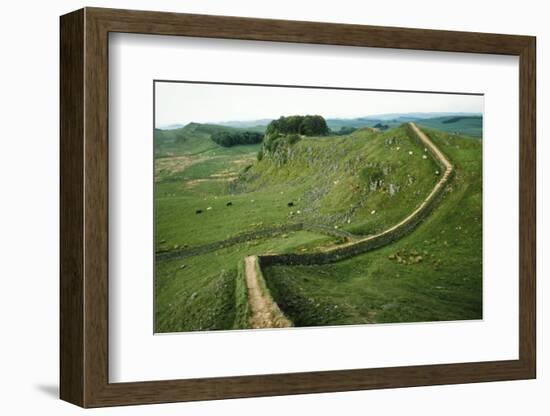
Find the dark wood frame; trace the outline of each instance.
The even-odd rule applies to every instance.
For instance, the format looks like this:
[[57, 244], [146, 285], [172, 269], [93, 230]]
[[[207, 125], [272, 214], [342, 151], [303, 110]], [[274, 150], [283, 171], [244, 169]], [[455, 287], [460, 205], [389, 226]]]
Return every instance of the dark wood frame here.
[[[536, 306], [535, 302], [536, 196], [535, 142], [536, 114], [536, 38], [523, 36], [336, 24], [91, 8], [84, 8], [61, 17], [61, 55], [60, 128], [61, 132], [60, 323], [60, 395], [63, 400], [85, 407], [90, 407], [342, 391], [536, 378]], [[357, 46], [512, 55], [519, 56], [520, 74], [520, 126], [519, 130], [520, 178], [519, 356], [518, 360], [331, 371], [128, 383], [109, 383], [108, 374], [108, 38], [109, 32], [117, 32]]]

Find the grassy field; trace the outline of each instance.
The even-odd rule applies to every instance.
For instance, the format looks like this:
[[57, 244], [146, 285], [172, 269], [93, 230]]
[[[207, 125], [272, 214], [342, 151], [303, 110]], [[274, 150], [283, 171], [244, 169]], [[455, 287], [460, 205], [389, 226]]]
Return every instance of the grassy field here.
[[247, 305], [246, 290], [239, 268], [243, 258], [248, 255], [270, 252], [286, 252], [303, 249], [313, 249], [321, 243], [330, 243], [331, 238], [308, 232], [302, 231], [287, 234], [267, 240], [258, 240], [186, 259], [157, 262], [155, 286], [156, 291], [155, 304], [156, 332], [174, 332], [200, 330], [231, 329], [247, 328], [247, 323], [245, 318]]
[[372, 323], [480, 319], [482, 315], [482, 277], [481, 142], [440, 132], [426, 130], [433, 141], [454, 161], [457, 173], [448, 192], [439, 207], [411, 234], [391, 245], [338, 263], [319, 266], [277, 266], [265, 268], [263, 272], [271, 292], [281, 309], [298, 326], [305, 326]]
[[415, 123], [421, 127], [429, 128], [457, 135], [464, 135], [476, 138], [482, 138], [482, 116], [448, 116], [446, 117], [439, 117], [422, 120], [417, 120]]
[[[261, 145], [243, 145], [225, 148], [209, 139], [220, 126], [192, 124], [180, 129], [155, 131], [155, 243], [157, 252], [180, 250], [220, 241], [242, 233], [296, 223], [314, 224], [365, 236], [380, 232], [403, 218], [423, 200], [437, 181], [441, 172], [423, 148], [411, 140], [405, 128], [396, 127], [384, 132], [362, 129], [348, 136], [303, 138], [275, 157], [256, 160]], [[443, 203], [414, 233], [391, 246], [328, 266], [270, 267], [263, 270], [269, 290], [285, 314], [298, 326], [375, 322], [397, 322], [479, 318], [481, 314], [481, 141], [425, 129], [436, 143], [457, 164], [457, 175]], [[256, 254], [315, 251], [343, 243], [342, 238], [312, 231], [294, 231], [240, 243], [215, 251], [178, 260], [157, 260], [155, 282], [155, 331], [162, 332], [246, 328], [248, 310], [246, 286], [242, 276], [243, 256]]]

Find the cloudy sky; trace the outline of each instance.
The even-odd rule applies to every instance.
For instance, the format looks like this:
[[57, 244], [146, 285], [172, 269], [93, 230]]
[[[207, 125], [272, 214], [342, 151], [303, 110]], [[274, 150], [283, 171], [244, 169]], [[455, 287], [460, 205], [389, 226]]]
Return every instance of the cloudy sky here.
[[483, 96], [403, 92], [339, 90], [231, 85], [199, 84], [164, 82], [155, 82], [155, 127], [161, 127], [173, 124], [186, 124], [190, 122], [212, 122], [256, 120], [266, 118], [277, 118], [282, 115], [303, 114], [319, 114], [327, 118], [350, 118], [388, 113], [437, 112], [460, 112], [483, 113]]

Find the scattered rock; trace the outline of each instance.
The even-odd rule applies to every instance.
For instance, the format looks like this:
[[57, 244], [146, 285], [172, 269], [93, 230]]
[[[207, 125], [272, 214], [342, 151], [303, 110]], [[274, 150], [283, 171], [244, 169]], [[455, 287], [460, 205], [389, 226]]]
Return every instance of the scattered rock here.
[[389, 260], [393, 260], [400, 264], [405, 265], [410, 265], [417, 264], [423, 261], [424, 257], [417, 252], [419, 251], [413, 250], [402, 249], [394, 253], [389, 255], [388, 258]]
[[179, 269], [183, 269], [187, 266], [185, 264], [181, 264], [183, 265], [180, 265]]

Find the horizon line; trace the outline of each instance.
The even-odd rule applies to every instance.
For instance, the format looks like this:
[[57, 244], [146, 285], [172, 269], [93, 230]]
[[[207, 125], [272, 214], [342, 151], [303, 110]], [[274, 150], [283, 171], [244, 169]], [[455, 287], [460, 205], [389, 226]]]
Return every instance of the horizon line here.
[[[435, 111], [411, 111], [413, 112], [395, 113], [384, 113], [356, 116], [345, 117], [327, 116], [321, 116], [326, 120], [348, 120], [372, 118], [377, 121], [376, 117], [381, 117], [394, 114], [398, 117], [413, 114], [446, 114], [450, 117], [454, 115], [477, 116], [483, 118], [483, 113], [479, 112], [460, 112], [443, 111], [439, 112]], [[201, 122], [191, 121], [185, 123], [181, 122], [164, 123], [158, 126], [153, 126], [162, 130], [161, 126], [167, 127], [170, 126], [180, 126], [184, 127], [192, 123], [201, 124], [211, 124], [234, 123], [244, 123], [265, 120], [275, 120], [278, 118], [266, 117], [258, 117], [260, 118], [248, 119], [240, 119], [222, 120]], [[393, 121], [397, 119], [388, 119], [386, 120], [377, 120], [380, 121]], [[319, 115], [321, 114], [309, 114], [312, 115]], [[287, 116], [278, 116], [281, 117], [289, 117]]]

